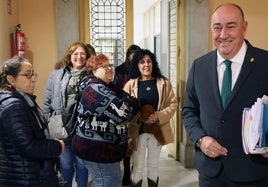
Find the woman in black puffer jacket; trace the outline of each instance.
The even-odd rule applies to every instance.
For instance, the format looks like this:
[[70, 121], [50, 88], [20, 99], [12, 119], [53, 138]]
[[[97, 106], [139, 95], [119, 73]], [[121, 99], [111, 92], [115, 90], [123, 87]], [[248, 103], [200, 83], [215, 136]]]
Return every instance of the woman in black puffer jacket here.
[[34, 86], [36, 79], [36, 75], [30, 62], [26, 59], [18, 57], [13, 57], [4, 64], [0, 78], [0, 133], [0, 187], [50, 187], [54, 187], [58, 186], [58, 182], [54, 167], [54, 162], [64, 149], [64, 141], [49, 139], [49, 136], [46, 124], [40, 109], [35, 101], [34, 90]]

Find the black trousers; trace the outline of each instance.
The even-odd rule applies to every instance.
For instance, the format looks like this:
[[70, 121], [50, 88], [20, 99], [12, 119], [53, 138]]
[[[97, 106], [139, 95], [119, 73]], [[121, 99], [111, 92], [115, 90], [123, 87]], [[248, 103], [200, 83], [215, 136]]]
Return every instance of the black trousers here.
[[216, 177], [210, 177], [203, 175], [199, 173], [199, 187], [268, 187], [268, 178], [265, 178], [254, 181], [246, 182], [237, 182], [231, 181], [226, 175], [222, 168], [220, 172]]

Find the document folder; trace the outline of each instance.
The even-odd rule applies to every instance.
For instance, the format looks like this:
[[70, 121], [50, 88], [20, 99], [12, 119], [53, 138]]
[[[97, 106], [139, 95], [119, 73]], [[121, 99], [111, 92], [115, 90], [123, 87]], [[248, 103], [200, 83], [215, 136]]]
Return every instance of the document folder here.
[[263, 109], [263, 119], [262, 130], [262, 134], [261, 139], [262, 137], [261, 146], [265, 147], [268, 146], [268, 104], [264, 104]]
[[246, 154], [260, 154], [264, 153], [268, 151], [268, 97], [264, 95], [262, 98], [257, 98], [257, 101], [250, 107], [252, 108], [244, 108], [243, 112], [242, 121], [242, 139], [243, 149]]

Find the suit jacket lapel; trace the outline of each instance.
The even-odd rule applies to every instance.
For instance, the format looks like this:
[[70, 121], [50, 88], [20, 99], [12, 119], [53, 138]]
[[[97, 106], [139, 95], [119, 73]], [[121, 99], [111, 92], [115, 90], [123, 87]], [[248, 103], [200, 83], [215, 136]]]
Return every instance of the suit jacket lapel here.
[[210, 72], [209, 78], [212, 82], [212, 89], [214, 93], [217, 104], [220, 109], [222, 108], [221, 97], [219, 90], [218, 80], [217, 65], [217, 53], [215, 49], [210, 56], [208, 60], [209, 62], [209, 67], [207, 67], [212, 69], [213, 70], [208, 72]]

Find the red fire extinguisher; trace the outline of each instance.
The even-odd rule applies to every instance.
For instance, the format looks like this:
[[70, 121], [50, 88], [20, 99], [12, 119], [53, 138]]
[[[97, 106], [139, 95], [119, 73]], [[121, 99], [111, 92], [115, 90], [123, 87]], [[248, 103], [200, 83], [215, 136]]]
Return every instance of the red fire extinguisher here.
[[14, 29], [13, 33], [10, 34], [11, 44], [11, 57], [15, 56], [16, 55], [21, 56], [19, 57], [24, 57], [25, 51], [25, 35], [21, 30], [21, 24], [18, 24]]

